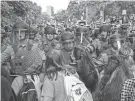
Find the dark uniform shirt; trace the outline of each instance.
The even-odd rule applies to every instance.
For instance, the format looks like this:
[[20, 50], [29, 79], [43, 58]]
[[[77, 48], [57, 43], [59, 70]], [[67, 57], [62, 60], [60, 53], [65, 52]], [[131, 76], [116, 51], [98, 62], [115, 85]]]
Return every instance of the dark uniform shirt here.
[[61, 56], [63, 63], [68, 65], [69, 64], [71, 63], [71, 53], [73, 52], [68, 52], [63, 49], [61, 49]]

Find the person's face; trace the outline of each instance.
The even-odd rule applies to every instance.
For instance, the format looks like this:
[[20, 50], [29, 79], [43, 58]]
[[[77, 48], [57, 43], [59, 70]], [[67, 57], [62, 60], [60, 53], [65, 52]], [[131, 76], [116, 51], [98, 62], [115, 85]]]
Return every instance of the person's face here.
[[30, 33], [29, 35], [29, 39], [33, 39], [34, 41], [35, 35], [34, 33]]
[[103, 38], [105, 38], [107, 36], [107, 32], [102, 31], [104, 32], [101, 33]]
[[72, 42], [63, 43], [63, 48], [68, 51], [72, 51], [73, 47], [74, 47], [74, 43], [71, 41]]
[[53, 34], [47, 34], [47, 39], [49, 40], [53, 40], [54, 37]]
[[25, 39], [26, 35], [26, 30], [24, 29], [21, 29], [14, 31], [15, 35], [16, 35], [18, 40], [22, 40]]
[[128, 31], [125, 29], [123, 29], [123, 33], [126, 33]]
[[114, 41], [113, 43], [113, 47], [116, 51], [118, 48], [118, 46], [117, 41]]

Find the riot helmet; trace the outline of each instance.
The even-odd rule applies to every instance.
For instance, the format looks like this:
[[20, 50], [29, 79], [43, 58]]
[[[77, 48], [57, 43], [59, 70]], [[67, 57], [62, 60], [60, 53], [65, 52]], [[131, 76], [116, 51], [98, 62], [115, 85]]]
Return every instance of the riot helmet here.
[[37, 27], [33, 25], [34, 26], [30, 26], [29, 31], [29, 39], [35, 40], [33, 39], [35, 38], [38, 31], [37, 32]]
[[74, 34], [73, 34], [70, 32], [64, 32], [61, 36], [61, 42], [64, 49], [69, 52], [72, 51], [72, 50], [74, 46]]
[[54, 27], [53, 29], [53, 27], [48, 25], [49, 26], [46, 26], [44, 30], [44, 34], [46, 35], [47, 40], [52, 41], [53, 40], [55, 35], [56, 35], [56, 31]]
[[86, 25], [86, 21], [82, 20], [79, 20], [78, 23], [79, 26], [85, 26]]
[[29, 28], [27, 23], [26, 25], [26, 23], [22, 21], [19, 21], [15, 23], [13, 27], [13, 32], [18, 40], [25, 40], [28, 35], [28, 28]]
[[111, 35], [109, 39], [109, 42], [114, 49], [116, 50], [120, 49], [122, 45], [124, 42], [123, 43], [124, 39], [120, 34], [116, 33], [112, 35]]

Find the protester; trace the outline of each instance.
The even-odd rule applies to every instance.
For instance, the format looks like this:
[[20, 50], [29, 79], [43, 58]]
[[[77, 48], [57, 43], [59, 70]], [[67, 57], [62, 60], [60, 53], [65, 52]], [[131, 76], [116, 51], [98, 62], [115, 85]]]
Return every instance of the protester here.
[[[122, 97], [117, 101], [134, 101], [135, 97], [135, 32], [134, 28], [135, 23], [134, 14], [129, 14], [134, 11], [129, 9], [127, 5], [128, 11], [124, 10], [122, 11], [122, 15], [116, 13], [110, 17], [102, 12], [101, 12], [100, 17], [96, 16], [91, 19], [87, 19], [88, 13], [83, 11], [84, 9], [77, 11], [77, 13], [75, 9], [71, 15], [75, 17], [66, 15], [73, 10], [66, 9], [69, 11], [68, 13], [63, 12], [61, 16], [54, 15], [55, 17], [44, 14], [41, 16], [42, 13], [40, 8], [33, 3], [29, 3], [30, 7], [27, 7], [27, 3], [24, 2], [12, 3], [4, 1], [1, 5], [9, 8], [8, 9], [2, 8], [1, 47], [1, 85], [2, 91], [1, 95], [2, 101], [15, 101], [17, 97], [21, 101], [25, 100], [28, 101], [67, 101], [68, 95], [66, 89], [66, 87], [70, 86], [72, 82], [68, 82], [65, 87], [65, 76], [72, 76], [78, 78], [70, 80], [75, 82], [77, 80], [83, 84], [88, 85], [88, 88], [94, 87], [94, 91], [88, 90], [92, 92], [89, 96], [91, 100], [86, 99], [76, 100], [77, 96], [73, 101], [102, 101], [107, 98], [108, 99], [103, 101], [111, 101], [116, 94], [120, 94], [115, 98]], [[96, 97], [101, 100], [96, 100], [92, 98], [96, 90], [102, 95], [101, 99], [98, 95]], [[81, 3], [70, 2], [71, 4], [74, 3], [77, 5], [81, 5]], [[117, 90], [111, 88], [118, 88], [113, 86], [116, 85], [119, 87]], [[13, 13], [13, 16], [7, 17], [11, 13]], [[95, 16], [100, 14], [96, 11]], [[106, 94], [111, 95], [110, 97], [106, 96]], [[121, 8], [125, 7], [121, 4]], [[86, 21], [84, 14], [86, 13]], [[79, 90], [76, 94], [80, 94]], [[54, 18], [56, 20], [53, 24]], [[68, 7], [74, 6], [73, 4]], [[15, 7], [16, 3], [18, 5]], [[105, 15], [103, 17], [102, 13]], [[31, 6], [35, 5], [34, 7]], [[92, 85], [91, 87], [90, 82]], [[111, 93], [110, 88], [112, 91]]]
[[43, 84], [42, 90], [40, 89], [41, 85], [39, 78], [36, 76], [35, 75], [34, 81], [31, 79], [35, 86], [37, 93], [38, 101], [62, 101], [66, 100], [66, 96], [67, 97], [64, 85], [64, 79], [62, 75], [66, 75], [65, 73], [67, 72], [73, 74], [71, 73], [76, 73], [74, 69], [72, 69], [74, 68], [68, 65], [64, 66], [63, 63], [63, 62], [60, 57], [60, 51], [58, 50], [54, 50], [50, 51], [47, 55], [46, 62], [46, 75], [45, 80]]

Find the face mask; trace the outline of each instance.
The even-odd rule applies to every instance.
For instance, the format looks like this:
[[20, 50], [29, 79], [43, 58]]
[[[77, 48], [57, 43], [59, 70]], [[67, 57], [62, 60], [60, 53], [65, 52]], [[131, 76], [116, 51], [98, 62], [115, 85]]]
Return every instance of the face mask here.
[[118, 46], [117, 42], [113, 42], [112, 46], [113, 44], [113, 49], [118, 50]]
[[25, 39], [26, 35], [26, 29], [22, 29], [20, 30], [14, 31], [15, 35], [16, 35], [18, 40], [22, 40]]

